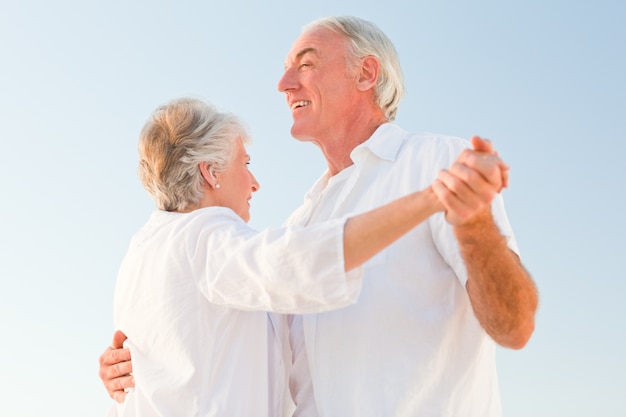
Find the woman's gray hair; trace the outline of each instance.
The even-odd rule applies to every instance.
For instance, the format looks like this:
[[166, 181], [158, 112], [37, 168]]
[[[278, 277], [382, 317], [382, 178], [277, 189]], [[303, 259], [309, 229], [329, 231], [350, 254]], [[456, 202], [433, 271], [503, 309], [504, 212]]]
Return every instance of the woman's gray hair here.
[[155, 110], [141, 131], [139, 143], [139, 177], [144, 187], [153, 197], [159, 209], [169, 211], [183, 211], [189, 206], [199, 203], [202, 197], [202, 184], [204, 180], [199, 169], [200, 163], [206, 163], [216, 172], [223, 171], [233, 159], [236, 147], [237, 140], [242, 140], [245, 145], [251, 142], [249, 136], [243, 125], [233, 114], [220, 112], [213, 106], [200, 100], [189, 98], [179, 98], [159, 107]]
[[328, 29], [344, 37], [350, 41], [352, 46], [352, 58], [349, 64], [354, 65], [361, 59], [367, 56], [373, 56], [379, 60], [381, 67], [375, 90], [378, 105], [384, 113], [388, 121], [394, 121], [397, 113], [399, 103], [404, 95], [404, 89], [403, 76], [397, 53], [391, 41], [377, 26], [372, 23], [353, 16], [332, 16], [313, 21], [302, 28], [303, 32], [320, 27]]

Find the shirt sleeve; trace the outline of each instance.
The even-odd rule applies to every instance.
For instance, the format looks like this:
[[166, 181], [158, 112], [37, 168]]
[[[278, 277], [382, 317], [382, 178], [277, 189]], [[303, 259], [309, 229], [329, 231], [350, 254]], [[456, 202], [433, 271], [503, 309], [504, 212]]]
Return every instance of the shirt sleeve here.
[[329, 222], [305, 227], [292, 226], [280, 228], [270, 228], [259, 232], [251, 228], [233, 213], [225, 213], [217, 218], [213, 218], [202, 227], [195, 246], [190, 248], [190, 259], [197, 284], [202, 294], [213, 303], [245, 310], [258, 310], [297, 314], [326, 311], [354, 303], [360, 293], [362, 272], [360, 268], [345, 273], [344, 268], [343, 236], [346, 217]]

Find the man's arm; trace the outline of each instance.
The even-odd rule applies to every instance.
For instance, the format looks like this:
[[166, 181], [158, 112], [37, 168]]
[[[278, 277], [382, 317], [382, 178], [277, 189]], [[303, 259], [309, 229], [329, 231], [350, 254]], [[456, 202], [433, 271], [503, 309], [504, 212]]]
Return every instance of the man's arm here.
[[129, 388], [134, 387], [134, 379], [132, 375], [132, 364], [129, 349], [123, 347], [123, 343], [127, 337], [120, 331], [116, 331], [114, 335], [112, 345], [105, 350], [99, 358], [99, 376], [112, 399], [120, 403], [124, 401], [126, 394], [125, 388]]
[[492, 216], [490, 207], [493, 197], [508, 183], [508, 167], [502, 164], [493, 164], [493, 158], [497, 156], [490, 143], [475, 136], [472, 140], [474, 151], [465, 151], [450, 169], [441, 173], [433, 188], [446, 208], [446, 219], [452, 224], [468, 274], [466, 287], [475, 315], [487, 333], [499, 344], [507, 348], [520, 349], [526, 345], [534, 329], [534, 318], [538, 303], [538, 295], [534, 282], [521, 263], [517, 255], [509, 249]]
[[470, 222], [453, 227], [468, 273], [466, 287], [475, 315], [487, 333], [500, 345], [514, 349], [522, 349], [526, 344], [534, 331], [534, 318], [538, 303], [537, 291], [532, 279], [521, 263], [519, 257], [509, 248], [494, 221], [490, 211], [486, 210]]

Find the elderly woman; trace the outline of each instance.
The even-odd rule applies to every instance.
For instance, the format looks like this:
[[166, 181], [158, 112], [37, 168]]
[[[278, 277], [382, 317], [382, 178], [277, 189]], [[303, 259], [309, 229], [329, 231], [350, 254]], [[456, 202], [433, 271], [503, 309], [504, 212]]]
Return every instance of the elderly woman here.
[[115, 326], [128, 336], [126, 343], [131, 352], [135, 385], [123, 403], [114, 405], [110, 415], [129, 416], [280, 416], [286, 384], [286, 367], [291, 361], [287, 345], [284, 318], [267, 312], [290, 313], [319, 312], [346, 306], [356, 301], [361, 285], [361, 270], [359, 266], [442, 207], [431, 189], [412, 194], [370, 212], [308, 227], [273, 228], [258, 232], [248, 226], [250, 197], [260, 186], [248, 168], [249, 158], [244, 147], [250, 139], [234, 115], [219, 112], [212, 106], [194, 99], [178, 99], [158, 108], [145, 125], [140, 136], [140, 179], [159, 207], [132, 239], [118, 276], [115, 293]]

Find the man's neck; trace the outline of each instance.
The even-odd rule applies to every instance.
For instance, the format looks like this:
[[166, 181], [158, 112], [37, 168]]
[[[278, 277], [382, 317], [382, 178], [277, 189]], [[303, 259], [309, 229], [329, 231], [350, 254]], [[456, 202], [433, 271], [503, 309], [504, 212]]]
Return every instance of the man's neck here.
[[345, 129], [341, 132], [337, 132], [332, 138], [316, 141], [316, 143], [320, 148], [323, 153], [328, 165], [328, 170], [331, 177], [354, 163], [350, 156], [354, 148], [368, 140], [373, 134], [386, 120], [373, 120], [369, 123], [357, 124], [352, 124], [355, 128]]

